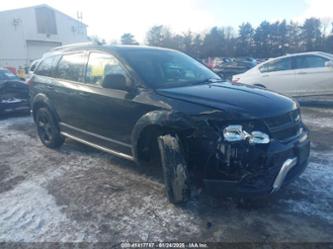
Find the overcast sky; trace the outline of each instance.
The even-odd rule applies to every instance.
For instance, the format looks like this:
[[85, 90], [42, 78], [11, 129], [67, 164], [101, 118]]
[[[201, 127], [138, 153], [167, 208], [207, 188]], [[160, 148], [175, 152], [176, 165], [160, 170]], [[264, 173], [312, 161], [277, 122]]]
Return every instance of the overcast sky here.
[[142, 42], [148, 29], [154, 25], [165, 24], [174, 32], [183, 32], [189, 30], [196, 32], [202, 32], [213, 26], [231, 26], [237, 30], [238, 26], [242, 23], [247, 21], [256, 26], [263, 20], [273, 21], [285, 19], [290, 20], [302, 21], [307, 17], [313, 16], [325, 19], [328, 24], [328, 20], [333, 21], [333, 0], [104, 0], [83, 0], [79, 1], [71, 0], [11, 0], [7, 1], [1, 1], [0, 10], [4, 10], [31, 6], [45, 3], [71, 16], [76, 18], [77, 11], [83, 12], [83, 20], [88, 26], [88, 33], [91, 35], [96, 35], [109, 41], [114, 40], [118, 40], [123, 33], [128, 32], [133, 33], [138, 41]]

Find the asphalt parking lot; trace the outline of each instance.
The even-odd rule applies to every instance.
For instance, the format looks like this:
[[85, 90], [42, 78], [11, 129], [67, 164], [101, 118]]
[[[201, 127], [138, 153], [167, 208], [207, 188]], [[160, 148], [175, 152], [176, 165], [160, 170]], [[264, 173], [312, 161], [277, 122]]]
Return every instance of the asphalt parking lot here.
[[69, 140], [58, 150], [51, 150], [42, 145], [37, 137], [34, 124], [30, 116], [11, 116], [0, 119], [0, 241], [53, 242], [95, 241], [118, 243], [122, 241], [184, 241], [267, 242], [332, 242], [333, 216], [333, 109], [325, 108], [308, 108], [303, 108], [303, 119], [311, 130], [312, 146], [310, 164], [302, 176], [274, 197], [246, 205], [241, 205], [233, 199], [215, 197], [203, 192], [193, 196], [192, 200], [184, 207], [177, 207], [167, 202], [161, 182], [149, 176], [145, 170], [138, 167], [134, 164]]

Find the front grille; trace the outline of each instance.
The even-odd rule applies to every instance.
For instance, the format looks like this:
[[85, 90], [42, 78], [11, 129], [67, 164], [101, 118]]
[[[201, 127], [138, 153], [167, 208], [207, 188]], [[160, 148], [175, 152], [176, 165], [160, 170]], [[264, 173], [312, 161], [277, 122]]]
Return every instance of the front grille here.
[[265, 120], [267, 125], [268, 125], [269, 128], [279, 127], [280, 126], [290, 122], [290, 117], [289, 113], [282, 115], [277, 117], [269, 118]]
[[287, 140], [294, 137], [298, 135], [302, 127], [299, 110], [296, 110], [276, 117], [265, 119], [265, 123], [272, 137], [278, 140], [282, 141]]

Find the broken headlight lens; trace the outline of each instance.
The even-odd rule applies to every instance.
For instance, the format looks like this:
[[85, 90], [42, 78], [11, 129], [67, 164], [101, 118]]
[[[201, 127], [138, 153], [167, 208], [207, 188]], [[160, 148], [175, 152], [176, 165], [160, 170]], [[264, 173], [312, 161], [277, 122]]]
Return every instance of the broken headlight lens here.
[[229, 142], [241, 141], [246, 139], [246, 137], [244, 137], [244, 133], [243, 129], [241, 125], [230, 125], [225, 128], [224, 127], [223, 133], [224, 139]]
[[225, 128], [224, 127], [223, 133], [224, 139], [229, 142], [235, 142], [239, 141], [248, 140], [250, 144], [268, 144], [270, 141], [269, 135], [263, 132], [259, 131], [253, 131], [249, 133], [243, 129], [242, 125], [230, 125]]

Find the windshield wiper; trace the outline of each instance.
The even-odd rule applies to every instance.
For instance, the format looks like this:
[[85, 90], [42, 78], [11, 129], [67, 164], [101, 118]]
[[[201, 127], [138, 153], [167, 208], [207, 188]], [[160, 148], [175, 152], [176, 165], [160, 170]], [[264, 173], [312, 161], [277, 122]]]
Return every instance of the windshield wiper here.
[[192, 85], [197, 85], [201, 84], [212, 83], [223, 82], [223, 80], [218, 78], [210, 78], [203, 80], [192, 83]]

